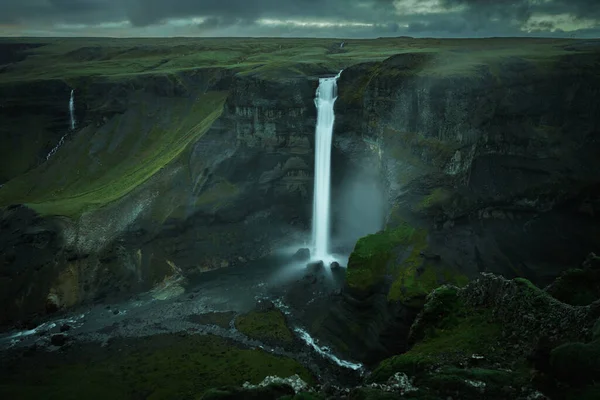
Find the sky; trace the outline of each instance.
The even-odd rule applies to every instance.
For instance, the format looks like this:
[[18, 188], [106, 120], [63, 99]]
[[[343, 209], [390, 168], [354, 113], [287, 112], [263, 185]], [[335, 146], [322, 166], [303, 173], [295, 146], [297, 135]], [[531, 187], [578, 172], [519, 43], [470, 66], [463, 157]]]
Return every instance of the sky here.
[[0, 0], [0, 36], [82, 36], [149, 37], [194, 36], [202, 37], [245, 36], [368, 38], [393, 36], [438, 37], [542, 36], [588, 38], [600, 37], [600, 0]]

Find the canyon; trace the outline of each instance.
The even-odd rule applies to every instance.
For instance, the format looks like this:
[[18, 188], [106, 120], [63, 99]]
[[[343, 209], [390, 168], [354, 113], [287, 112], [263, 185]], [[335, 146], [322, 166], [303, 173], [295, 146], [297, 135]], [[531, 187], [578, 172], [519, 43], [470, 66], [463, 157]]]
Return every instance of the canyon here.
[[326, 39], [122, 39], [2, 39], [0, 45], [8, 57], [0, 67], [0, 299], [2, 328], [35, 326], [49, 318], [88, 305], [121, 301], [181, 281], [202, 281], [204, 275], [259, 262], [282, 249], [308, 247], [312, 224], [317, 111], [314, 100], [320, 78], [338, 75], [331, 155], [331, 251], [348, 256], [342, 284], [334, 297], [322, 297], [306, 305], [298, 320], [338, 354], [370, 365], [410, 349], [409, 330], [431, 291], [446, 282], [460, 286], [487, 273], [528, 280], [543, 288], [600, 248], [600, 41], [555, 39], [427, 39], [395, 38], [339, 41]]

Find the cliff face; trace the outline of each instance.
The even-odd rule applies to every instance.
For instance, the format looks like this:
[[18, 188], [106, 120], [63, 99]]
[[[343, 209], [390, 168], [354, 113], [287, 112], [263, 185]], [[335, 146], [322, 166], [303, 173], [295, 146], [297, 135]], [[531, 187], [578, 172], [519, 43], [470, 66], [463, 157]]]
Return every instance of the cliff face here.
[[[263, 256], [307, 231], [311, 210], [314, 121], [316, 114], [313, 100], [318, 80], [300, 77], [271, 80], [248, 74], [235, 76], [224, 69], [205, 69], [187, 73], [122, 80], [84, 79], [74, 81], [80, 130], [68, 134], [54, 155], [36, 167], [40, 159], [32, 154], [27, 173], [16, 176], [1, 189], [0, 198], [5, 205], [23, 203], [43, 216], [37, 217], [27, 208], [13, 206], [4, 211], [2, 219], [10, 231], [2, 242], [4, 262], [2, 302], [8, 305], [3, 322], [107, 297], [120, 296], [147, 289], [175, 276], [190, 276], [205, 271], [244, 263]], [[13, 101], [21, 104], [22, 121], [31, 117], [31, 110], [57, 97], [49, 91], [36, 103], [25, 97]], [[56, 120], [66, 119], [48, 147], [55, 146], [68, 127], [68, 114], [50, 110]], [[31, 248], [31, 242], [38, 236], [30, 231], [43, 232], [53, 239]], [[55, 89], [62, 94], [70, 93], [70, 86]], [[20, 256], [27, 251], [38, 261], [32, 264], [30, 256]]]
[[339, 124], [336, 133], [360, 138], [380, 160], [381, 170], [389, 184], [388, 195], [394, 209], [388, 221], [392, 227], [397, 219], [405, 220], [428, 229], [433, 252], [440, 254], [450, 262], [511, 275], [524, 275], [534, 280], [546, 282], [567, 264], [577, 262], [598, 244], [600, 233], [597, 228], [599, 200], [600, 105], [595, 101], [600, 91], [600, 76], [597, 69], [600, 58], [597, 54], [566, 55], [542, 62], [513, 57], [494, 64], [464, 67], [425, 53], [394, 56], [384, 62], [354, 66], [345, 71], [340, 82]]
[[[2, 127], [2, 150], [10, 161], [2, 164], [0, 195], [2, 218], [0, 301], [7, 311], [0, 318], [2, 324], [89, 301], [146, 290], [169, 279], [238, 264], [264, 256], [281, 245], [295, 242], [309, 231], [312, 195], [315, 109], [313, 101], [318, 76], [337, 72], [337, 64], [304, 63], [280, 66], [268, 63], [245, 70], [215, 66], [184, 70], [95, 77], [88, 74], [64, 79], [2, 82], [0, 90], [6, 106], [0, 110], [10, 123]], [[333, 194], [342, 202], [338, 183], [354, 168], [375, 167], [377, 174], [370, 179], [384, 181], [389, 202], [388, 228], [407, 221], [422, 232], [420, 245], [452, 265], [460, 265], [468, 276], [484, 270], [544, 280], [581, 259], [598, 244], [598, 187], [600, 107], [595, 100], [600, 89], [597, 53], [579, 52], [531, 62], [526, 56], [464, 62], [456, 55], [449, 61], [427, 52], [393, 56], [381, 62], [360, 62], [343, 70], [339, 85], [333, 155]], [[77, 130], [69, 133], [68, 102], [71, 89], [75, 89]], [[44, 156], [65, 136], [64, 143], [48, 161]], [[369, 336], [375, 338], [386, 325], [374, 323]], [[381, 307], [377, 311], [387, 320], [395, 318]], [[334, 203], [335, 218], [341, 214]]]

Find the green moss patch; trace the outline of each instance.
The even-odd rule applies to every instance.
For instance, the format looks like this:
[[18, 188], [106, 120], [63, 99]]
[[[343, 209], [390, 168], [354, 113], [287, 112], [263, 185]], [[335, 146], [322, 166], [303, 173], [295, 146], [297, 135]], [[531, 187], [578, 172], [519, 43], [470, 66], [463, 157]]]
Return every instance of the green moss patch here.
[[377, 285], [383, 282], [386, 276], [393, 280], [388, 295], [388, 301], [400, 301], [407, 305], [421, 307], [427, 294], [444, 283], [451, 283], [462, 287], [468, 282], [468, 278], [453, 268], [446, 265], [438, 260], [433, 260], [425, 256], [428, 247], [426, 230], [415, 228], [404, 221], [399, 221], [396, 227], [361, 238], [357, 243], [353, 252], [350, 256], [346, 278], [348, 286], [352, 289], [367, 292]]
[[554, 375], [563, 381], [573, 384], [583, 384], [595, 382], [600, 375], [600, 339], [590, 343], [582, 343], [574, 342], [564, 344], [552, 350], [551, 355], [550, 364]]
[[230, 341], [214, 336], [199, 336], [158, 335], [152, 337], [114, 341], [106, 348], [101, 348], [96, 344], [67, 349], [60, 354], [37, 353], [6, 366], [0, 378], [0, 393], [2, 398], [37, 399], [129, 399], [133, 398], [156, 399], [196, 399], [209, 388], [227, 386], [240, 386], [247, 381], [257, 385], [268, 375], [287, 377], [297, 374], [305, 381], [313, 383], [312, 375], [294, 360], [269, 354], [261, 350], [243, 348]]
[[273, 384], [263, 387], [250, 389], [236, 388], [227, 388], [211, 389], [202, 396], [201, 400], [271, 400], [294, 399], [294, 391], [290, 386], [286, 385]]
[[428, 212], [432, 210], [440, 207], [448, 201], [452, 197], [452, 193], [450, 191], [443, 188], [434, 188], [428, 195], [424, 196], [418, 204], [414, 208], [415, 211], [420, 212]]
[[281, 311], [277, 310], [271, 310], [267, 311], [255, 311], [239, 316], [235, 320], [235, 327], [241, 332], [251, 338], [270, 344], [282, 344], [284, 345], [292, 343], [294, 337], [287, 326], [285, 317]]
[[400, 301], [408, 306], [422, 307], [425, 302], [425, 297], [433, 290], [446, 283], [462, 286], [466, 285], [469, 281], [466, 276], [455, 270], [455, 268], [449, 267], [440, 262], [430, 261], [423, 257], [421, 253], [426, 248], [415, 245], [409, 255], [400, 263], [394, 267], [396, 277], [392, 285], [388, 294], [388, 299], [392, 301]]
[[469, 359], [475, 354], [486, 354], [498, 352], [494, 349], [501, 335], [501, 325], [493, 319], [490, 313], [485, 310], [478, 310], [466, 307], [463, 301], [458, 297], [457, 288], [450, 286], [442, 286], [431, 293], [418, 321], [411, 328], [411, 340], [416, 341], [415, 345], [406, 353], [384, 360], [372, 373], [370, 380], [376, 382], [384, 382], [397, 372], [403, 372], [410, 376], [420, 372], [427, 371], [441, 365], [459, 365]]
[[424, 230], [418, 230], [407, 223], [403, 223], [396, 227], [396, 228], [365, 236], [358, 241], [349, 259], [346, 279], [349, 287], [355, 289], [367, 291], [375, 285], [382, 282], [385, 276], [388, 272], [388, 264], [393, 254], [393, 250], [400, 245], [408, 246], [415, 245], [422, 248], [427, 235]]
[[585, 269], [571, 269], [566, 271], [549, 286], [546, 291], [555, 298], [565, 303], [577, 306], [581, 306], [590, 304], [600, 298], [600, 270], [587, 268]]

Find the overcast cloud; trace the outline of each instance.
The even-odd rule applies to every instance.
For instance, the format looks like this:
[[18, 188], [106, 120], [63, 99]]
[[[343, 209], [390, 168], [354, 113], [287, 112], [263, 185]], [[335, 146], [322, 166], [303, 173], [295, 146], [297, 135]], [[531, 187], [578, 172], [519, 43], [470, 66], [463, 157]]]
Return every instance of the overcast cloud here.
[[59, 36], [285, 36], [332, 37], [427, 36], [448, 37], [524, 36], [600, 37], [600, 0], [0, 0], [0, 35]]

